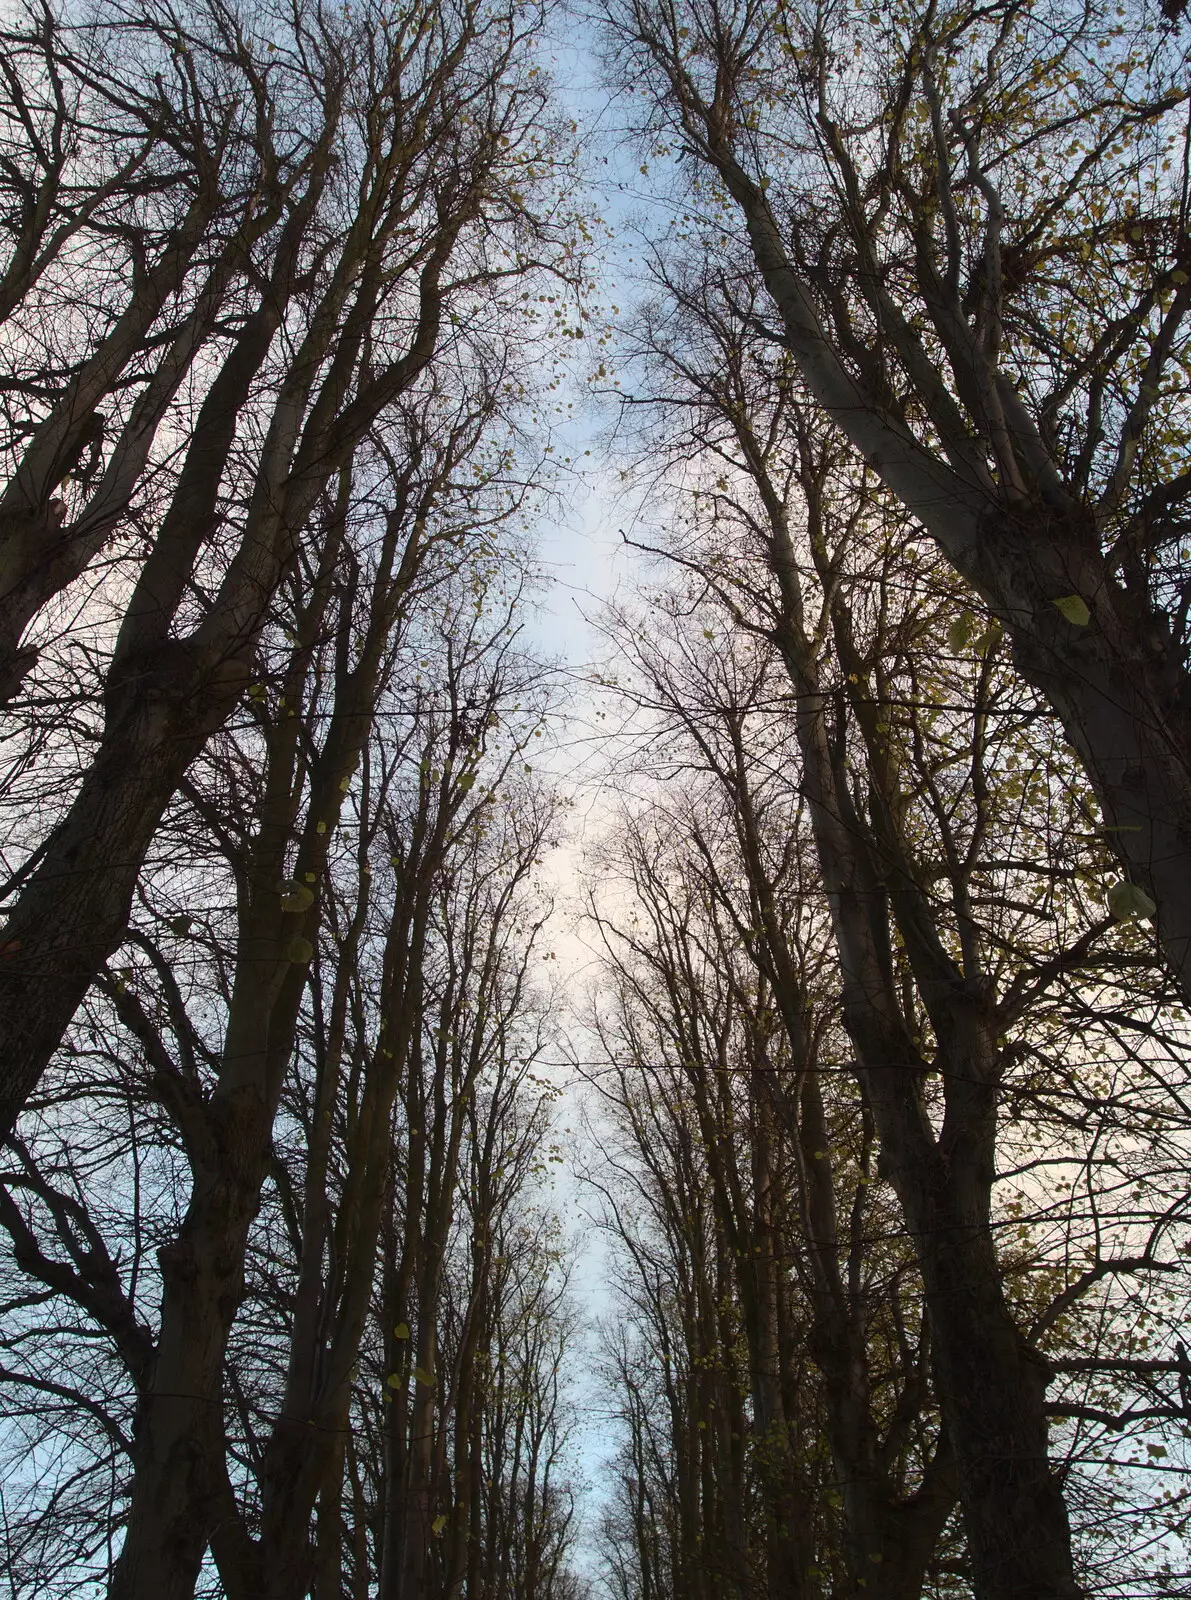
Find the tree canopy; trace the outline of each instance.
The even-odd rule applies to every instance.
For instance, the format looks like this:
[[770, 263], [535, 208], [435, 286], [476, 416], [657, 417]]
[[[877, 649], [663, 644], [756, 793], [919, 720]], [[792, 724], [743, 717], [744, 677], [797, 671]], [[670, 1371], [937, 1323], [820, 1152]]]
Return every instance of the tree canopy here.
[[[611, 0], [587, 11], [531, 0], [20, 0], [0, 22], [0, 860], [0, 1536], [12, 1600], [105, 1595], [128, 1600], [1160, 1600], [1188, 1589], [1191, 1191], [1191, 407], [1191, 83], [1180, 7], [1056, 0]], [[629, 580], [585, 598], [587, 633], [559, 660], [542, 645], [543, 533], [570, 526], [586, 482], [632, 554]]]

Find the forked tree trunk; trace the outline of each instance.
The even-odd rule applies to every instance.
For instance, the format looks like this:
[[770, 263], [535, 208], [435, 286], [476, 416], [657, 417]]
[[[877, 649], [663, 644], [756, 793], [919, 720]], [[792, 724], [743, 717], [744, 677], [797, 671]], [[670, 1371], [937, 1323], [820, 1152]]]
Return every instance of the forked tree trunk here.
[[988, 1216], [993, 1179], [999, 1051], [993, 1007], [983, 996], [953, 995], [950, 1037], [939, 1031], [937, 1066], [947, 1086], [947, 1112], [937, 1140], [918, 1090], [927, 1068], [900, 1014], [888, 947], [886, 890], [866, 851], [864, 827], [851, 808], [845, 774], [829, 748], [824, 697], [812, 691], [800, 695], [798, 718], [808, 800], [841, 960], [844, 1013], [889, 1173], [916, 1249], [932, 1333], [938, 1401], [954, 1455], [977, 1600], [1076, 1600], [1080, 1592], [1074, 1576], [1069, 1527], [1061, 1488], [1049, 1460], [1044, 1367], [1025, 1345], [1007, 1303]]
[[[213, 1129], [222, 1158], [216, 1167], [197, 1174], [190, 1204], [177, 1240], [161, 1252], [163, 1286], [162, 1329], [135, 1450], [136, 1473], [129, 1520], [110, 1590], [111, 1600], [192, 1600], [204, 1553], [221, 1509], [216, 1468], [224, 1459], [223, 1382], [227, 1336], [244, 1291], [244, 1262], [247, 1237], [259, 1205], [260, 1187], [270, 1148], [272, 1110], [247, 1098], [240, 1105], [225, 1105]], [[223, 1573], [229, 1600], [249, 1600], [260, 1593], [260, 1573], [248, 1565], [238, 1594], [230, 1570]]]

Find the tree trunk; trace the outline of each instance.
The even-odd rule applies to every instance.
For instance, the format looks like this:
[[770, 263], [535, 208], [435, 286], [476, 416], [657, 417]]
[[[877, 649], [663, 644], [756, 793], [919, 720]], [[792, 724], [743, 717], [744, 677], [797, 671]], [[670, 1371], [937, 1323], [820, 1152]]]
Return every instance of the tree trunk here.
[[[759, 1041], [753, 1075], [753, 1156], [755, 1193], [764, 1199], [762, 1256], [756, 1262], [758, 1276], [773, 1248], [769, 1200], [776, 1183], [764, 1167], [778, 1126], [786, 1128], [799, 1154], [797, 1182], [792, 1199], [797, 1211], [797, 1241], [790, 1248], [805, 1254], [814, 1320], [812, 1340], [815, 1361], [823, 1375], [826, 1429], [843, 1495], [847, 1559], [856, 1596], [879, 1593], [883, 1600], [919, 1600], [930, 1558], [955, 1498], [942, 1458], [935, 1457], [917, 1494], [901, 1497], [879, 1460], [879, 1431], [873, 1416], [866, 1348], [869, 1330], [865, 1307], [845, 1280], [841, 1257], [849, 1249], [837, 1206], [835, 1170], [815, 1048], [806, 1030], [807, 1001], [765, 865], [760, 829], [747, 777], [743, 745], [736, 739], [733, 799], [745, 864], [768, 949], [766, 974], [788, 1041], [796, 1093], [783, 1091]], [[753, 1292], [746, 1273], [741, 1284], [748, 1329], [766, 1324], [767, 1314], [746, 1314]], [[764, 1371], [773, 1358], [763, 1346], [753, 1343], [753, 1370]], [[764, 1303], [776, 1305], [776, 1286], [765, 1289]], [[757, 1402], [758, 1418], [770, 1408]], [[705, 1129], [710, 1161], [713, 1141]]]
[[5, 1041], [0, 1071], [0, 1139], [7, 1138], [98, 970], [124, 939], [135, 884], [160, 820], [191, 761], [197, 756], [210, 732], [221, 724], [248, 675], [235, 660], [212, 671], [190, 656], [183, 645], [171, 643], [158, 652], [153, 668], [142, 662], [142, 674], [108, 687], [108, 721], [98, 754], [65, 818], [51, 836], [4, 929], [0, 951], [0, 1037]]
[[[1009, 633], [1018, 670], [1048, 700], [1077, 751], [1104, 812], [1109, 844], [1131, 880], [1146, 889], [1157, 904], [1156, 927], [1164, 954], [1188, 1004], [1191, 993], [1191, 685], [1161, 616], [1124, 589], [1104, 559], [1090, 514], [1073, 500], [1060, 510], [1042, 500], [1011, 515], [987, 490], [929, 451], [846, 370], [824, 329], [809, 289], [791, 266], [774, 216], [761, 190], [749, 180], [725, 142], [711, 140], [711, 156], [742, 211], [758, 268], [781, 316], [786, 340], [812, 396], [893, 493], [933, 536], [943, 554], [991, 607]], [[1089, 608], [1087, 624], [1072, 623], [1054, 603], [1075, 595]]]
[[162, 1331], [136, 1439], [134, 1489], [128, 1525], [110, 1589], [111, 1600], [191, 1600], [219, 1506], [216, 1465], [224, 1460], [223, 1373], [227, 1336], [244, 1291], [243, 1269], [248, 1232], [255, 1217], [268, 1153], [272, 1117], [269, 1109], [246, 1094], [239, 1103], [212, 1109], [215, 1138], [222, 1160], [197, 1174], [190, 1204], [177, 1240], [160, 1251], [163, 1279]]
[[928, 1064], [919, 1054], [900, 1015], [888, 953], [885, 889], [865, 855], [863, 826], [850, 805], [845, 775], [831, 757], [821, 695], [800, 698], [799, 720], [808, 796], [841, 958], [845, 1017], [892, 1183], [899, 1197], [921, 1268], [935, 1356], [936, 1388], [947, 1434], [952, 1443], [978, 1600], [1077, 1600], [1065, 1503], [1049, 1463], [1043, 1365], [1024, 1345], [1006, 1301], [989, 1221], [996, 1119], [996, 1026], [992, 1007], [982, 997], [955, 996], [952, 1038], [940, 1038], [938, 1063], [949, 1091], [946, 1119], [938, 1142], [925, 1115], [918, 1088]]

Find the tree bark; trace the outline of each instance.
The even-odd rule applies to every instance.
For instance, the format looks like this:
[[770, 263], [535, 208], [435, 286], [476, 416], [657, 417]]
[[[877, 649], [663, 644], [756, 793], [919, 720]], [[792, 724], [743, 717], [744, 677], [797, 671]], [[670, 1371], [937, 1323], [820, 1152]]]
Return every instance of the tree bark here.
[[[1175, 661], [1157, 615], [1144, 612], [1107, 569], [1089, 515], [1073, 503], [1057, 509], [1042, 500], [1014, 515], [929, 452], [867, 396], [835, 355], [808, 293], [785, 260], [776, 224], [759, 190], [733, 182], [765, 281], [781, 314], [787, 342], [815, 399], [874, 470], [935, 539], [944, 555], [1004, 624], [1013, 643], [1015, 665], [1053, 708], [1081, 759], [1104, 814], [1109, 843], [1131, 880], [1146, 889], [1157, 904], [1156, 929], [1167, 961], [1185, 997], [1191, 1003], [1191, 721], [1186, 671]], [[1066, 619], [1054, 603], [1071, 595], [1084, 600], [1091, 618], [1083, 627]]]
[[106, 726], [100, 749], [68, 814], [49, 841], [7, 922], [0, 946], [0, 1026], [4, 1039], [3, 1067], [0, 1071], [0, 1137], [8, 1136], [96, 974], [124, 937], [136, 879], [162, 816], [186, 770], [212, 731], [221, 725], [247, 681], [247, 668], [237, 661], [209, 663], [182, 644], [170, 642], [136, 673], [108, 685]]

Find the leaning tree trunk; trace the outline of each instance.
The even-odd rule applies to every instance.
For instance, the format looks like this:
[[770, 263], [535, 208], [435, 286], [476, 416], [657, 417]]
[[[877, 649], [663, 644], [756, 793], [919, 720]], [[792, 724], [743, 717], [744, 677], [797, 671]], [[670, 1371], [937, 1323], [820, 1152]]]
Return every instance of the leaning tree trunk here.
[[[741, 209], [756, 265], [781, 317], [784, 339], [813, 398], [1007, 628], [1019, 672], [1047, 699], [1077, 751], [1104, 813], [1107, 840], [1129, 880], [1144, 888], [1156, 903], [1157, 938], [1186, 1000], [1191, 1004], [1191, 678], [1173, 646], [1164, 618], [1123, 584], [1103, 556], [1092, 512], [1066, 492], [1052, 466], [1039, 466], [1039, 484], [1029, 500], [1013, 500], [984, 472], [966, 471], [926, 447], [845, 365], [820, 315], [811, 289], [793, 265], [766, 193], [743, 169], [723, 131], [677, 79], [676, 92], [687, 101], [688, 128]], [[1047, 451], [1003, 373], [990, 378], [1026, 445], [1041, 462]]]
[[0, 1083], [0, 1138], [7, 1137], [95, 976], [123, 939], [138, 875], [162, 817], [189, 764], [230, 711], [248, 674], [237, 660], [213, 669], [181, 643], [169, 642], [140, 673], [108, 686], [108, 721], [98, 753], [66, 817], [50, 839], [4, 928], [0, 950], [0, 1035], [5, 1043]]

